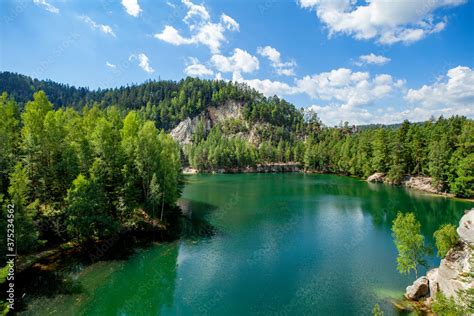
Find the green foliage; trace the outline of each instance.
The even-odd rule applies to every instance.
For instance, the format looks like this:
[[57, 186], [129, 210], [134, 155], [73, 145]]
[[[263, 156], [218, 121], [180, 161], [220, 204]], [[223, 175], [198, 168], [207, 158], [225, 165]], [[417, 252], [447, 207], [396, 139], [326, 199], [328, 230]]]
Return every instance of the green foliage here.
[[209, 133], [208, 137], [204, 140], [188, 149], [189, 160], [191, 165], [192, 166], [199, 169], [210, 170], [221, 168], [241, 167], [245, 167], [254, 165], [256, 161], [257, 151], [255, 147], [241, 138], [237, 136], [230, 137], [223, 134], [219, 126], [215, 126]]
[[436, 242], [436, 246], [438, 250], [438, 255], [442, 258], [444, 258], [449, 250], [457, 244], [459, 239], [455, 226], [451, 224], [444, 224], [434, 233], [434, 237]]
[[107, 211], [104, 194], [96, 183], [80, 174], [72, 183], [72, 187], [68, 192], [66, 200], [68, 206], [66, 211], [68, 223], [67, 228], [69, 233], [78, 240], [83, 241], [90, 239], [100, 239], [108, 237], [117, 231], [116, 223]]
[[439, 291], [436, 295], [436, 299], [433, 303], [432, 305], [432, 309], [435, 313], [439, 315], [454, 316], [462, 316], [464, 315], [462, 310], [458, 305], [454, 299], [453, 297], [447, 297]]
[[[303, 162], [306, 169], [365, 177], [374, 172], [385, 172], [389, 181], [400, 183], [406, 175], [431, 176], [438, 187], [462, 197], [474, 197], [474, 121], [458, 116], [411, 124], [406, 121], [395, 126], [380, 126], [350, 127], [347, 122], [335, 127], [325, 127], [314, 111], [299, 111], [291, 104], [277, 97], [265, 97], [260, 93], [244, 84], [221, 81], [189, 78], [178, 81], [149, 81], [139, 85], [93, 91], [83, 88], [77, 88], [48, 81], [42, 81], [9, 72], [0, 72], [0, 86], [18, 101], [18, 105], [4, 95], [1, 100], [2, 106], [2, 117], [8, 117], [0, 125], [3, 137], [0, 141], [7, 149], [0, 156], [0, 184], [5, 192], [12, 164], [2, 169], [17, 146], [7, 144], [15, 144], [20, 139], [11, 132], [18, 125], [18, 108], [25, 108], [29, 114], [23, 119], [26, 126], [22, 143], [24, 159], [33, 185], [36, 189], [32, 194], [55, 191], [50, 197], [56, 203], [60, 203], [58, 192], [64, 192], [65, 184], [70, 184], [79, 172], [86, 174], [94, 161], [90, 140], [85, 139], [104, 116], [112, 125], [121, 124], [120, 118], [132, 110], [141, 121], [153, 121], [158, 129], [170, 130], [185, 119], [195, 117], [211, 106], [218, 107], [230, 101], [243, 106], [243, 119], [230, 119], [220, 125], [221, 141], [205, 144], [210, 129], [203, 120], [199, 122], [190, 146], [184, 151], [186, 160], [193, 166], [206, 169], [227, 166], [237, 167], [257, 163], [280, 162]], [[44, 90], [56, 107], [71, 106], [82, 112], [83, 118], [70, 109], [49, 118], [46, 124], [52, 126], [42, 134], [45, 112], [53, 109], [43, 94], [34, 96], [35, 112], [29, 101], [35, 92]], [[58, 166], [53, 175], [66, 174], [65, 177], [47, 177], [41, 162], [52, 158], [51, 163]], [[242, 160], [231, 150], [220, 154], [214, 146], [227, 144], [245, 151]], [[49, 144], [53, 152], [41, 150], [43, 144]], [[77, 162], [59, 157], [59, 153], [78, 160]], [[28, 137], [30, 129], [35, 129], [36, 138]], [[51, 141], [63, 139], [64, 131], [68, 140], [55, 143]], [[252, 157], [248, 157], [248, 151], [253, 151]], [[66, 161], [62, 166], [57, 161]], [[68, 151], [76, 151], [74, 156]]]
[[[5, 267], [1, 268], [0, 269], [0, 284], [1, 284], [5, 283], [7, 278], [9, 269], [10, 269], [10, 265], [7, 264]], [[10, 311], [9, 306], [5, 301], [1, 300], [0, 301], [0, 314], [3, 315], [8, 315], [9, 309]]]
[[412, 124], [405, 122], [401, 125], [394, 128], [370, 128], [355, 132], [344, 126], [320, 129], [316, 135], [312, 133], [310, 127], [306, 125], [308, 136], [305, 143], [305, 151], [304, 160], [305, 168], [350, 175], [361, 177], [366, 177], [374, 172], [382, 172], [387, 173], [387, 179], [394, 183], [400, 183], [406, 175], [432, 176], [434, 182], [440, 189], [447, 188], [451, 192], [462, 197], [474, 197], [474, 121], [457, 116], [447, 119], [440, 117], [437, 121]]
[[446, 297], [442, 292], [438, 292], [432, 305], [432, 309], [437, 315], [456, 316], [472, 315], [474, 312], [474, 289], [471, 288], [467, 290], [461, 291], [454, 297]]
[[19, 140], [18, 130], [19, 126], [19, 114], [16, 102], [12, 99], [8, 97], [6, 93], [3, 93], [0, 97], [0, 149], [0, 192], [5, 192], [8, 186], [8, 174], [12, 171], [14, 164], [14, 158], [16, 157]]
[[37, 205], [36, 201], [30, 204], [28, 202], [28, 198], [29, 180], [25, 169], [19, 161], [15, 166], [13, 171], [10, 176], [10, 186], [8, 189], [8, 193], [10, 197], [10, 204], [14, 204], [14, 209], [15, 235], [17, 251], [19, 253], [35, 248], [38, 243], [38, 238], [39, 234], [35, 228], [34, 223], [34, 218], [37, 212]]
[[375, 316], [383, 316], [384, 314], [384, 313], [380, 307], [379, 304], [375, 304], [372, 310], [372, 315]]
[[397, 264], [397, 268], [401, 274], [407, 274], [413, 269], [417, 278], [418, 272], [417, 265], [426, 265], [424, 257], [427, 253], [427, 249], [424, 244], [424, 237], [420, 232], [420, 224], [416, 219], [413, 213], [404, 214], [399, 212], [396, 218], [393, 222], [392, 229], [395, 244], [398, 251]]
[[[179, 148], [170, 136], [156, 128], [154, 122], [143, 120], [143, 112], [131, 111], [127, 113], [114, 105], [102, 111], [98, 106], [85, 107], [81, 113], [70, 108], [55, 110], [43, 91], [34, 94], [33, 101], [28, 102], [20, 116], [15, 102], [4, 94], [0, 97], [1, 113], [6, 119], [0, 126], [2, 133], [0, 139], [6, 150], [2, 152], [0, 163], [2, 167], [0, 193], [2, 203], [15, 204], [15, 225], [18, 252], [22, 254], [34, 250], [42, 239], [55, 243], [59, 239], [71, 238], [81, 241], [101, 239], [146, 222], [142, 209], [152, 215], [159, 206], [161, 220], [166, 221], [166, 215], [173, 209], [180, 194], [181, 182], [180, 175], [181, 165]], [[7, 222], [6, 214], [2, 214], [0, 220], [2, 224]], [[20, 161], [15, 165], [11, 165], [13, 161]]]

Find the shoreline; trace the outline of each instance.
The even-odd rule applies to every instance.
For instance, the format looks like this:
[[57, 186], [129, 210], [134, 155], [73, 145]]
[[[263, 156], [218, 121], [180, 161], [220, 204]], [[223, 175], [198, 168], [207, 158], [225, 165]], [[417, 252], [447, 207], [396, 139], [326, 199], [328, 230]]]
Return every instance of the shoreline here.
[[293, 162], [291, 163], [279, 163], [259, 164], [253, 167], [245, 167], [225, 168], [201, 170], [189, 167], [183, 168], [182, 173], [184, 175], [209, 174], [235, 174], [258, 173], [291, 173], [314, 174], [328, 174], [340, 176], [345, 176], [357, 179], [361, 181], [401, 187], [420, 192], [433, 196], [456, 199], [461, 201], [474, 202], [474, 198], [469, 198], [459, 197], [451, 193], [439, 191], [426, 185], [426, 183], [422, 186], [415, 185], [412, 180], [421, 179], [425, 181], [430, 177], [416, 176], [408, 176], [399, 184], [390, 182], [380, 178], [375, 181], [370, 181], [371, 176], [366, 179], [345, 174], [341, 174], [312, 169], [304, 169], [303, 164], [301, 163]]

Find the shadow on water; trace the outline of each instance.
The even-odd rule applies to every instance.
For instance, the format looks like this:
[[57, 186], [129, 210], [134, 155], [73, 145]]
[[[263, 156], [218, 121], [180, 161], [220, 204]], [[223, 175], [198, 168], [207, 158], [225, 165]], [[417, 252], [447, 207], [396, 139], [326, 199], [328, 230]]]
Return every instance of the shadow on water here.
[[217, 233], [217, 229], [213, 225], [209, 223], [208, 218], [211, 213], [216, 211], [217, 207], [211, 204], [187, 199], [183, 199], [179, 201], [179, 205], [183, 212], [183, 215], [180, 219], [180, 228], [181, 238], [188, 239], [200, 239], [213, 237]]
[[[152, 232], [146, 231], [137, 233], [117, 235], [101, 242], [83, 245], [76, 248], [63, 251], [41, 260], [23, 271], [16, 276], [17, 302], [16, 311], [37, 314], [27, 308], [32, 299], [53, 299], [60, 295], [79, 296], [88, 295], [90, 291], [78, 276], [82, 271], [87, 270], [97, 264], [120, 262], [131, 260], [142, 260], [150, 268], [140, 272], [139, 280], [147, 280], [141, 284], [136, 283], [136, 288], [140, 293], [130, 297], [130, 292], [126, 291], [126, 304], [117, 304], [116, 310], [101, 311], [95, 310], [93, 312], [111, 312], [115, 314], [125, 309], [133, 313], [133, 306], [140, 303], [143, 297], [150, 296], [150, 300], [155, 302], [149, 311], [155, 314], [160, 314], [161, 305], [170, 307], [173, 299], [174, 288], [178, 251], [173, 242], [179, 239], [197, 239], [210, 238], [216, 234], [216, 230], [207, 220], [208, 215], [217, 209], [212, 204], [188, 200], [182, 200], [179, 205], [183, 214], [170, 219], [170, 225], [176, 229], [165, 232]], [[167, 250], [162, 254], [158, 255], [152, 251], [142, 251], [155, 245], [159, 241]], [[126, 290], [138, 281], [129, 279], [126, 283], [116, 286], [122, 286]], [[167, 288], [170, 290], [156, 293], [156, 288]], [[157, 256], [145, 260], [143, 256], [153, 256]], [[156, 261], [156, 265], [149, 266], [152, 261]], [[112, 304], [104, 304], [110, 308]], [[138, 252], [141, 257], [136, 259]], [[116, 294], [120, 298], [121, 293]]]

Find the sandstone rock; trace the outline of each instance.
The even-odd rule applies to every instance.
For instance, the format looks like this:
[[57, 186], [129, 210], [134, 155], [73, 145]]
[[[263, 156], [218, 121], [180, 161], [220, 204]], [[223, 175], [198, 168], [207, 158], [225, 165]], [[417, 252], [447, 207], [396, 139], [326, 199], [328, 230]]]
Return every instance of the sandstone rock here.
[[442, 193], [442, 189], [440, 186], [434, 186], [433, 181], [431, 177], [413, 176], [409, 176], [404, 179], [403, 184], [407, 187], [416, 189], [431, 193]]
[[420, 279], [424, 278], [428, 281], [429, 293], [430, 297], [435, 297], [437, 292], [442, 292], [445, 296], [452, 297], [456, 297], [459, 291], [474, 288], [474, 279], [473, 275], [474, 267], [474, 209], [468, 212], [461, 218], [459, 226], [457, 230], [460, 240], [459, 244], [449, 250], [445, 258], [441, 260], [439, 268], [433, 269], [428, 272], [426, 277], [419, 278], [412, 286], [407, 287], [406, 297], [411, 299], [424, 292], [424, 289], [420, 289], [426, 281]]
[[385, 175], [386, 174], [377, 172], [368, 177], [367, 181], [370, 182], [384, 182]]
[[[190, 143], [195, 130], [200, 119], [202, 119], [202, 116], [197, 116], [192, 119], [188, 118], [187, 118], [179, 123], [175, 128], [171, 130], [170, 134], [173, 138], [176, 141], [181, 145]], [[206, 128], [209, 124], [207, 121]]]
[[438, 275], [438, 268], [436, 268], [429, 271], [428, 270], [427, 277], [429, 281], [430, 294], [429, 292], [430, 297], [434, 297], [439, 290], [439, 285], [437, 281]]
[[204, 120], [205, 126], [205, 130], [208, 131], [216, 124], [231, 118], [242, 118], [242, 104], [234, 101], [227, 101], [226, 103], [217, 107], [210, 107], [205, 111], [201, 113], [197, 116], [191, 119], [189, 117], [179, 123], [176, 127], [171, 130], [170, 134], [180, 145], [189, 144], [200, 120]]
[[471, 245], [474, 245], [474, 209], [472, 209], [463, 216], [460, 221], [459, 227], [457, 228], [457, 232], [460, 237], [461, 240]]
[[226, 103], [220, 106], [216, 107], [209, 107], [208, 109], [209, 117], [213, 124], [224, 121], [231, 118], [235, 118], [242, 119], [242, 104], [234, 101], [227, 101]]
[[412, 285], [407, 287], [406, 290], [405, 297], [408, 299], [413, 300], [417, 300], [428, 295], [430, 291], [429, 283], [429, 279], [427, 277], [423, 276], [423, 277], [418, 278]]

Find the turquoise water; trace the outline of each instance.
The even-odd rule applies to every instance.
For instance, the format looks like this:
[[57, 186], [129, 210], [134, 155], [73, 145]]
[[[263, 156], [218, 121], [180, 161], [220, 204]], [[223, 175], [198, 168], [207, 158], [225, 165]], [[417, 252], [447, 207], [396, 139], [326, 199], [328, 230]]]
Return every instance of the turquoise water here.
[[[414, 279], [414, 275], [402, 276], [396, 271], [396, 252], [390, 230], [392, 220], [398, 210], [414, 212], [422, 225], [422, 231], [428, 244], [433, 244], [432, 234], [443, 223], [457, 223], [465, 210], [473, 207], [474, 203], [430, 195], [397, 187], [367, 183], [353, 178], [329, 175], [277, 174], [237, 174], [233, 175], [197, 175], [188, 177], [180, 204], [187, 215], [196, 225], [189, 229], [186, 236], [175, 242], [154, 245], [141, 250], [125, 260], [109, 260], [65, 270], [63, 276], [69, 279], [74, 291], [51, 295], [31, 295], [26, 314], [98, 315], [369, 315], [374, 304], [378, 303], [387, 315], [398, 314], [390, 302], [394, 299], [400, 298], [405, 287]], [[429, 257], [431, 266], [439, 263], [435, 257]]]

